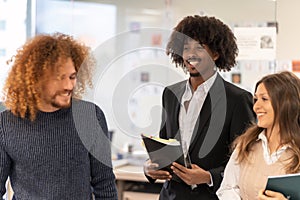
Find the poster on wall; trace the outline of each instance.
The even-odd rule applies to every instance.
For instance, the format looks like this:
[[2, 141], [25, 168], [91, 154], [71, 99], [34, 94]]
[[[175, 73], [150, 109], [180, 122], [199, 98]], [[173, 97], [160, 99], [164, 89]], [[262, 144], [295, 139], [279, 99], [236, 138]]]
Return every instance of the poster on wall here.
[[275, 60], [276, 58], [276, 27], [235, 27], [234, 29], [234, 33], [236, 37], [239, 50], [239, 53], [237, 59], [240, 60]]
[[300, 73], [300, 60], [293, 60], [292, 63], [292, 71], [298, 73]]

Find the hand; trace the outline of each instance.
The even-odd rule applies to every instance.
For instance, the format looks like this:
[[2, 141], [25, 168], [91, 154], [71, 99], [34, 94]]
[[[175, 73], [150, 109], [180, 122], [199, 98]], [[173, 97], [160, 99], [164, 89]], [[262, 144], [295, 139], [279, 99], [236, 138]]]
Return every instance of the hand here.
[[180, 178], [187, 184], [189, 185], [202, 184], [204, 183], [209, 184], [211, 183], [210, 174], [209, 172], [204, 170], [198, 166], [194, 164], [192, 164], [192, 168], [190, 169], [183, 166], [175, 162], [173, 162], [171, 168], [176, 175]]
[[260, 190], [258, 195], [258, 199], [261, 200], [288, 200], [282, 193], [276, 192], [269, 190]]
[[151, 160], [149, 160], [145, 162], [143, 168], [144, 166], [144, 171], [146, 175], [151, 177], [153, 179], [170, 180], [171, 180], [172, 176], [171, 175], [168, 171], [161, 170], [157, 170], [159, 166], [157, 163], [152, 163]]

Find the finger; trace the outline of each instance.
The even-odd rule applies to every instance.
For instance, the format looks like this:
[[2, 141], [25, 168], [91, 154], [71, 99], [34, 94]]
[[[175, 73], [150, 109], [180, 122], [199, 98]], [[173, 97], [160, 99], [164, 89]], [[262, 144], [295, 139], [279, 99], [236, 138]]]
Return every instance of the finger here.
[[263, 189], [261, 190], [259, 190], [258, 197], [259, 200], [266, 200], [267, 197], [266, 197], [264, 193], [266, 191]]
[[183, 172], [186, 172], [187, 168], [175, 162], [173, 162], [172, 165], [176, 168]]
[[174, 174], [175, 174], [181, 179], [184, 181], [185, 181], [185, 178], [184, 173], [183, 173], [178, 169], [177, 168], [172, 166], [171, 169], [172, 169]]
[[157, 163], [150, 163], [152, 164], [148, 165], [148, 168], [152, 169], [156, 169], [156, 171], [159, 166]]
[[171, 180], [172, 178], [172, 176], [170, 175], [168, 176], [149, 176], [153, 179], [157, 179], [164, 180]]
[[275, 198], [282, 199], [284, 198], [284, 195], [278, 192], [273, 191], [269, 190], [266, 190], [265, 193], [267, 196]]
[[154, 162], [151, 162], [151, 160], [147, 160], [144, 164], [144, 166], [158, 166], [156, 167], [160, 166], [156, 163]]
[[174, 166], [171, 166], [171, 168], [173, 172], [174, 173], [180, 178], [183, 180], [186, 180], [187, 178], [187, 174], [178, 168]]
[[151, 160], [147, 160], [143, 165], [144, 171], [146, 171], [146, 172], [150, 170], [157, 170], [159, 165], [156, 163], [151, 162]]
[[266, 190], [262, 189], [260, 190], [259, 190], [258, 194], [260, 195], [264, 195], [264, 191]]
[[166, 180], [166, 179], [170, 180], [172, 177], [169, 172], [162, 170], [159, 170], [155, 171], [150, 171], [148, 174], [151, 178], [156, 179], [161, 179]]
[[194, 164], [192, 164], [192, 169], [200, 169], [200, 167], [198, 165]]
[[189, 174], [182, 171], [177, 168], [176, 169], [173, 165], [171, 168], [173, 167], [173, 173], [175, 174], [183, 181], [188, 185], [190, 185], [194, 184], [192, 181], [192, 179], [190, 175]]
[[171, 174], [167, 171], [161, 170], [157, 170], [153, 171], [149, 171], [149, 175], [154, 176], [168, 176]]

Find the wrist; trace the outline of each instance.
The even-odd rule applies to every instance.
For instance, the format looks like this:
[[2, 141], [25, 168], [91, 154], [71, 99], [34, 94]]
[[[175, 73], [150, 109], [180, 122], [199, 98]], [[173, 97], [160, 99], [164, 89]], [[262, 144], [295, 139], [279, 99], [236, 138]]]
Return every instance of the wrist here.
[[210, 172], [208, 171], [206, 171], [206, 174], [205, 178], [206, 184], [211, 185], [212, 183], [212, 177]]

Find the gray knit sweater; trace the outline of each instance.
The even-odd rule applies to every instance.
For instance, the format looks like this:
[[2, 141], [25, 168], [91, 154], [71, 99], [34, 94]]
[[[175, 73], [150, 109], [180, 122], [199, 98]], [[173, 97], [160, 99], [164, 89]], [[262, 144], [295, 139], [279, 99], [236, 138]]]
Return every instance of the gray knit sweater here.
[[115, 177], [112, 170], [111, 161], [110, 143], [107, 137], [107, 127], [105, 117], [100, 108], [94, 104], [85, 101], [73, 100], [72, 107], [49, 113], [39, 112], [34, 122], [14, 116], [10, 111], [5, 111], [0, 114], [0, 195], [3, 196], [5, 192], [5, 183], [9, 175], [17, 200], [91, 200], [94, 193], [95, 199], [117, 199], [117, 192], [115, 184]]

